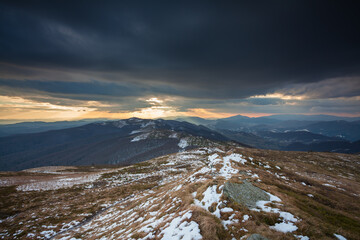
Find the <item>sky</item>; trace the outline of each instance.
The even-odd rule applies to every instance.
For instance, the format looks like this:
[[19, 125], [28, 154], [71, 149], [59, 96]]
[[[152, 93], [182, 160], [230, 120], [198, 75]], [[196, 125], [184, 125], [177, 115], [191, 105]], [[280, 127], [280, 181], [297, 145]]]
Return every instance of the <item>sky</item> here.
[[150, 118], [184, 116], [195, 116], [207, 118], [220, 118], [240, 114], [253, 117], [275, 114], [326, 114], [344, 116], [360, 116], [360, 26], [359, 1], [308, 0], [276, 1], [261, 0], [243, 1], [76, 1], [34, 1], [1, 0], [0, 5], [0, 120], [14, 120], [19, 121], [38, 120], [49, 121], [94, 118], [124, 118], [133, 117]]

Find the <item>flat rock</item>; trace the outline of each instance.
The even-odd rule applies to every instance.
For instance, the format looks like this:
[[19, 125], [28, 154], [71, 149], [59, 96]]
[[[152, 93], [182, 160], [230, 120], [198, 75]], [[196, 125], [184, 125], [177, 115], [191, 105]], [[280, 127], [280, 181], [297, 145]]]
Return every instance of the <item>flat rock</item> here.
[[238, 173], [241, 175], [249, 176], [250, 174], [248, 172], [244, 171], [239, 171]]
[[255, 208], [256, 206], [256, 202], [259, 201], [269, 201], [270, 197], [266, 192], [259, 188], [244, 180], [242, 184], [236, 183], [226, 182], [224, 186], [224, 191], [223, 189], [225, 196], [226, 196], [238, 203], [246, 206], [249, 208]]
[[248, 240], [270, 240], [268, 238], [261, 236], [263, 235], [257, 234], [253, 234], [246, 239]]

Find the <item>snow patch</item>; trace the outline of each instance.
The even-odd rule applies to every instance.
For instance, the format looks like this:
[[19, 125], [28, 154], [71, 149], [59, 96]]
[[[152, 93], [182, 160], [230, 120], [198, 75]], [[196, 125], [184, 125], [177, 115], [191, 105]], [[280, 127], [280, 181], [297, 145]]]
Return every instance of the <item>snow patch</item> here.
[[42, 181], [29, 183], [22, 185], [17, 186], [16, 190], [21, 191], [31, 191], [52, 190], [57, 190], [57, 189], [73, 187], [75, 185], [77, 185], [87, 183], [91, 183], [97, 180], [101, 175], [102, 174], [91, 174], [87, 175], [78, 177], [60, 177], [56, 179], [48, 181]]
[[224, 161], [228, 161], [232, 160], [239, 163], [244, 164], [245, 164], [247, 160], [243, 158], [243, 156], [241, 154], [233, 153], [229, 155], [225, 157], [224, 156]]
[[118, 121], [113, 122], [113, 126], [118, 127], [116, 128], [121, 128], [127, 125], [126, 121], [122, 120]]
[[[229, 228], [227, 226], [231, 224], [238, 223], [239, 223], [239, 220], [238, 219], [234, 219], [235, 215], [236, 214], [232, 214], [229, 218], [228, 220], [222, 220], [222, 223], [226, 230], [227, 229]], [[246, 231], [248, 230], [245, 229], [240, 229]]]
[[178, 146], [183, 149], [185, 149], [188, 145], [189, 147], [189, 145], [186, 139], [183, 138], [179, 141]]
[[295, 235], [293, 236], [300, 240], [310, 240], [310, 238], [306, 236], [300, 235]]
[[198, 240], [202, 239], [202, 234], [201, 236], [199, 226], [196, 222], [192, 221], [185, 221], [190, 219], [192, 215], [192, 212], [188, 212], [183, 215], [184, 216], [174, 218], [170, 223], [161, 233], [165, 235], [160, 239], [165, 240]]
[[174, 134], [173, 132], [170, 136], [169, 134], [169, 138], [178, 138], [178, 134], [176, 132]]
[[325, 184], [322, 185], [324, 186], [336, 188], [336, 186], [329, 184], [325, 183]]
[[[281, 199], [271, 194], [266, 192], [270, 197], [270, 201], [258, 201], [256, 204], [258, 208], [265, 212], [279, 213], [280, 217], [282, 221], [281, 223], [277, 223], [273, 226], [269, 227], [273, 229], [284, 233], [296, 231], [298, 229], [296, 225], [293, 224], [299, 220], [292, 214], [288, 212], [281, 211], [280, 209], [267, 206], [266, 206], [268, 203], [281, 202]], [[251, 210], [260, 211], [257, 209], [253, 209]]]
[[216, 152], [208, 157], [210, 167], [213, 168], [216, 164], [221, 163], [223, 164], [223, 166], [218, 173], [226, 179], [228, 180], [229, 179], [233, 176], [231, 175], [238, 173], [238, 170], [232, 167], [232, 165], [231, 161], [234, 161], [239, 163], [244, 164], [246, 161], [241, 154], [234, 153], [224, 157], [221, 160], [221, 158]]
[[339, 240], [348, 240], [346, 238], [341, 235], [337, 234], [334, 234], [335, 237]]
[[135, 142], [147, 139], [149, 135], [149, 133], [145, 133], [140, 135], [139, 135], [135, 137], [131, 140], [131, 142]]
[[155, 122], [154, 121], [150, 121], [146, 123], [142, 123], [141, 126], [141, 128], [145, 128], [151, 126], [155, 126]]
[[219, 218], [220, 218], [220, 212], [218, 208], [218, 207], [220, 203], [220, 198], [223, 192], [219, 193], [216, 192], [217, 186], [218, 185], [214, 185], [209, 187], [206, 190], [203, 194], [204, 198], [200, 201], [196, 199], [194, 199], [194, 201], [195, 205], [199, 206], [208, 211], [210, 206], [214, 203], [217, 203], [216, 208], [216, 210], [212, 213]]
[[282, 223], [277, 223], [273, 226], [269, 227], [273, 229], [284, 233], [296, 231], [297, 230], [297, 226], [296, 226], [291, 222], [280, 222]]
[[224, 213], [229, 212], [233, 212], [234, 210], [233, 209], [229, 207], [224, 207], [226, 208], [222, 208], [221, 211], [222, 212], [226, 212]]

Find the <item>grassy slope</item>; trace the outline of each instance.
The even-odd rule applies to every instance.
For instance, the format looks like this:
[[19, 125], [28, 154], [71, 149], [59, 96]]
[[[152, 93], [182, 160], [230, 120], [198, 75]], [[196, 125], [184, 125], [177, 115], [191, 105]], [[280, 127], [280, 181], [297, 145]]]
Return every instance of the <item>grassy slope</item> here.
[[[217, 185], [217, 191], [221, 192], [219, 188], [226, 180], [216, 173], [199, 173], [194, 176], [196, 180], [189, 183], [189, 177], [202, 166], [206, 166], [208, 153], [200, 154], [191, 154], [180, 161], [174, 162], [180, 155], [171, 155], [123, 168], [107, 170], [99, 169], [104, 175], [94, 182], [57, 190], [39, 191], [18, 191], [15, 186], [0, 187], [0, 219], [8, 218], [0, 223], [0, 238], [27, 239], [28, 233], [33, 233], [37, 236], [43, 237], [42, 231], [49, 230], [59, 231], [67, 223], [87, 220], [110, 204], [126, 199], [99, 216], [114, 216], [104, 220], [94, 218], [90, 224], [91, 228], [80, 227], [57, 237], [70, 235], [85, 238], [104, 236], [118, 238], [126, 236], [137, 239], [147, 236], [141, 229], [145, 221], [153, 217], [148, 212], [156, 212], [156, 219], [162, 219], [160, 224], [154, 228], [155, 239], [161, 239], [161, 229], [174, 217], [185, 211], [192, 211], [191, 220], [197, 223], [204, 239], [237, 239], [246, 234], [259, 233], [272, 239], [295, 239], [294, 234], [307, 236], [311, 239], [334, 239], [333, 233], [341, 234], [349, 239], [360, 239], [360, 178], [359, 157], [354, 155], [323, 153], [284, 152], [241, 148], [226, 146], [219, 155], [225, 156], [233, 152], [242, 153], [247, 161], [244, 165], [232, 162], [234, 168], [258, 174], [260, 181], [255, 177], [234, 174], [230, 181], [237, 182], [247, 179], [257, 186], [281, 198], [282, 200], [281, 210], [289, 212], [302, 220], [296, 223], [298, 230], [293, 233], [281, 233], [268, 227], [278, 223], [278, 214], [252, 211], [222, 196], [223, 207], [230, 207], [235, 210], [235, 219], [239, 219], [239, 223], [235, 223], [226, 230], [221, 221], [229, 219], [230, 213], [221, 214], [220, 219], [213, 215], [214, 205], [206, 210], [193, 204], [196, 199], [201, 201], [205, 190], [210, 186]], [[14, 174], [8, 173], [0, 177], [0, 181], [13, 177], [22, 177], [20, 173]], [[83, 167], [73, 171], [88, 174], [90, 168]], [[120, 220], [130, 216], [130, 211], [135, 215], [124, 225]], [[101, 229], [103, 226], [108, 230], [96, 234], [93, 229]], [[242, 222], [244, 214], [251, 216], [248, 221]], [[126, 235], [122, 235], [121, 230], [126, 230]], [[142, 206], [149, 201], [149, 206]], [[50, 229], [45, 226], [56, 226]], [[196, 192], [195, 200], [192, 194]], [[145, 218], [138, 221], [141, 216]]]

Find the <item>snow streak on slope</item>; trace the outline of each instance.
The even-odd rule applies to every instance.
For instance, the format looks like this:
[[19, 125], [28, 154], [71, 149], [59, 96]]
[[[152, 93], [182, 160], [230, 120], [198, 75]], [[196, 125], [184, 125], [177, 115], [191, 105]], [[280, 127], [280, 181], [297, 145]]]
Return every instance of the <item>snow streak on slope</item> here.
[[[296, 225], [293, 224], [299, 221], [298, 220], [298, 219], [291, 214], [291, 213], [283, 211], [280, 211], [280, 209], [271, 207], [266, 205], [271, 203], [274, 204], [279, 204], [280, 201], [281, 203], [281, 199], [269, 193], [267, 193], [270, 197], [270, 201], [258, 201], [256, 204], [259, 209], [266, 212], [279, 213], [281, 221], [283, 222], [277, 223], [273, 226], [271, 226], [271, 228], [285, 233], [290, 232], [296, 231], [298, 229]], [[258, 211], [258, 209], [254, 209], [252, 210]]]
[[233, 164], [230, 162], [233, 161], [239, 163], [244, 164], [247, 162], [246, 161], [241, 154], [235, 154], [233, 153], [229, 155], [222, 158], [216, 153], [215, 153], [208, 157], [209, 163], [209, 164], [213, 169], [216, 164], [223, 165], [218, 173], [216, 170], [213, 171], [222, 176], [226, 179], [230, 179], [232, 175], [236, 174], [238, 171], [238, 169], [233, 167]]
[[38, 191], [55, 190], [63, 188], [69, 188], [78, 185], [86, 183], [90, 183], [96, 181], [100, 176], [100, 174], [89, 174], [87, 175], [75, 177], [65, 177], [61, 176], [51, 181], [40, 181], [17, 186], [17, 191]]
[[220, 198], [222, 194], [222, 191], [221, 193], [217, 193], [217, 185], [213, 185], [213, 186], [208, 187], [204, 193], [203, 194], [203, 199], [200, 201], [196, 199], [194, 199], [195, 203], [195, 205], [199, 206], [207, 210], [214, 205], [215, 211], [213, 211], [213, 214], [219, 218], [220, 218], [220, 211], [218, 208], [218, 207], [220, 203]]
[[135, 142], [147, 139], [150, 133], [146, 133], [139, 135], [135, 137], [131, 140], [131, 142]]
[[198, 240], [202, 239], [202, 234], [201, 236], [199, 226], [196, 222], [192, 221], [185, 221], [191, 218], [192, 214], [193, 213], [189, 211], [184, 214], [180, 213], [178, 217], [174, 218], [165, 229], [162, 230], [161, 234], [163, 234], [162, 240], [174, 239], [189, 240]]

